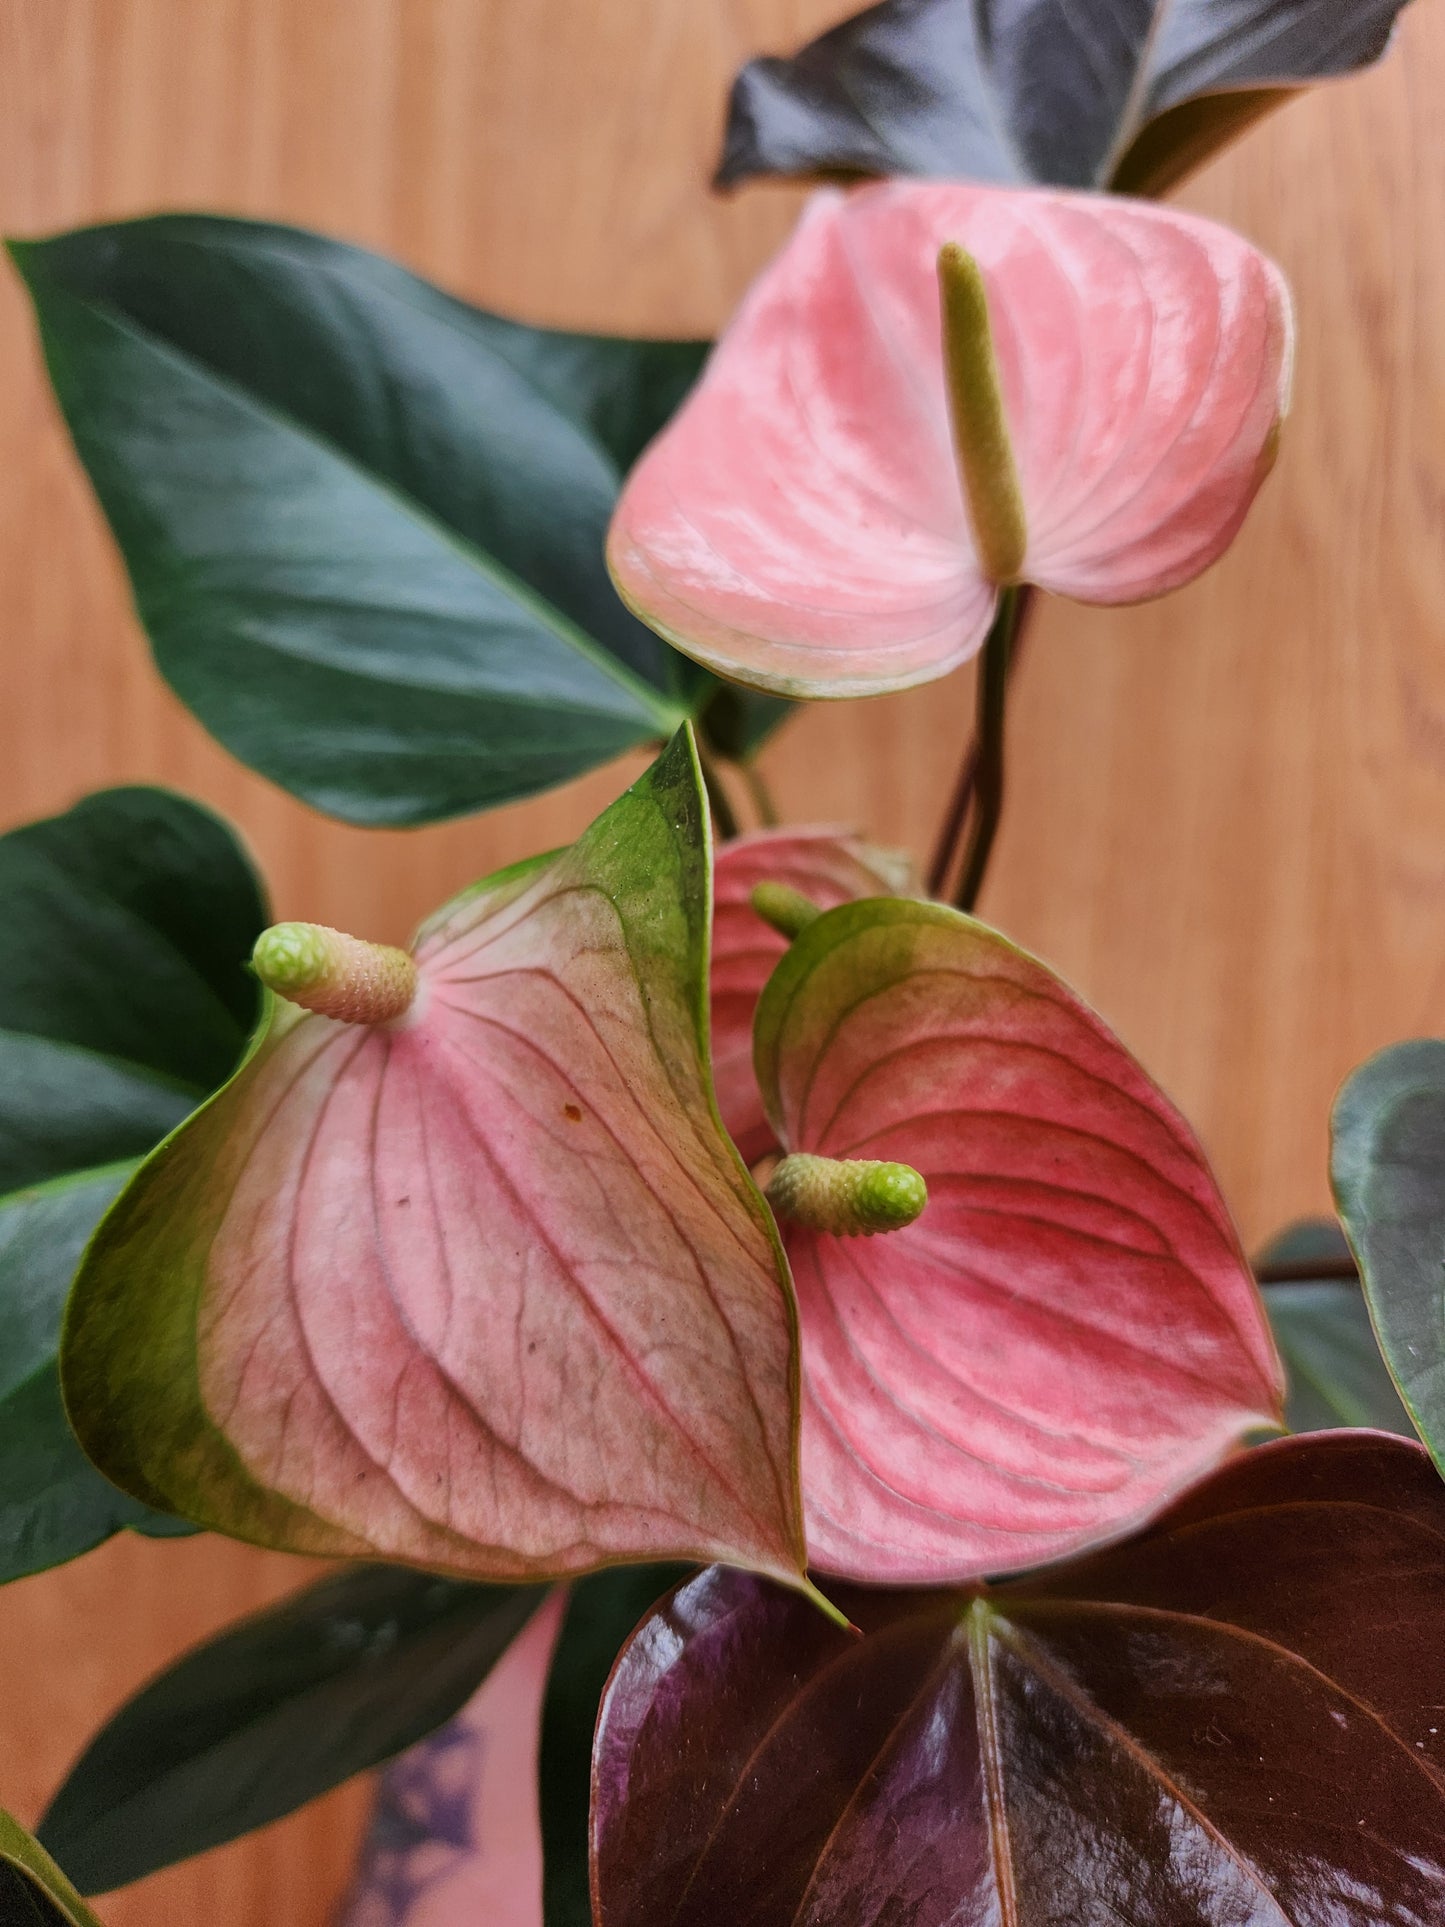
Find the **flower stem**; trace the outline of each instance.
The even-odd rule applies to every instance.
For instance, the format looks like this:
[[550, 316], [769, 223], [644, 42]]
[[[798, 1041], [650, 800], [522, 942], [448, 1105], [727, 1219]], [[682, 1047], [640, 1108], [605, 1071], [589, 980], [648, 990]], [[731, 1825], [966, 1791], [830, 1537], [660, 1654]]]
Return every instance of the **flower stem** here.
[[739, 835], [740, 826], [716, 763], [699, 739], [696, 745], [699, 762], [703, 775], [716, 830], [719, 838], [725, 842]]
[[1020, 603], [1017, 589], [1006, 588], [980, 658], [977, 693], [975, 809], [955, 904], [962, 911], [972, 912], [981, 891], [1002, 813], [1005, 778], [1005, 729], [1008, 674]]
[[737, 767], [746, 785], [760, 825], [765, 828], [777, 828], [779, 821], [778, 812], [770, 789], [754, 759], [750, 757], [738, 760]]
[[[936, 840], [926, 884], [931, 897], [942, 898], [957, 856], [959, 844], [974, 801], [978, 775], [979, 740], [976, 734], [970, 741], [961, 764], [947, 811]], [[1034, 590], [1026, 585], [1015, 592], [1011, 646], [1008, 655], [1008, 673], [1013, 674], [1021, 657], [1027, 613], [1032, 604]], [[997, 629], [1006, 612], [1002, 602], [994, 625]]]

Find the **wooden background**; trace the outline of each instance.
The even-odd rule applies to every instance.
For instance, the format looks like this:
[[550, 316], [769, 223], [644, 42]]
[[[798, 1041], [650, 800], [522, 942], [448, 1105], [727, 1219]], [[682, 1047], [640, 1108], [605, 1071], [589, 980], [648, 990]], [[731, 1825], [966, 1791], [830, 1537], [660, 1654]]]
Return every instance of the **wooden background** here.
[[[1400, 1035], [1445, 1028], [1445, 153], [1437, 128], [1445, 80], [1445, 13], [1419, 0], [1382, 69], [1294, 103], [1188, 187], [1187, 203], [1233, 223], [1278, 257], [1297, 289], [1301, 342], [1295, 407], [1279, 467], [1230, 556], [1201, 583], [1155, 607], [1100, 614], [1052, 604], [1036, 629], [1012, 713], [1012, 802], [984, 910], [1062, 969], [1109, 1017], [1200, 1127], [1249, 1239], [1325, 1202], [1325, 1120], [1333, 1086], [1364, 1053]], [[662, 333], [712, 330], [793, 218], [793, 192], [758, 188], [725, 205], [706, 192], [727, 79], [749, 52], [786, 47], [849, 10], [846, 0], [0, 0], [0, 228], [17, 235], [164, 207], [234, 210], [309, 224], [387, 251], [466, 296], [545, 323]], [[568, 838], [631, 773], [613, 769], [527, 806], [420, 834], [367, 834], [325, 822], [229, 762], [167, 693], [151, 667], [106, 533], [56, 420], [18, 285], [3, 278], [0, 302], [0, 828], [64, 806], [89, 787], [154, 779], [202, 796], [239, 822], [270, 878], [278, 910], [393, 939], [447, 892], [500, 863]], [[31, 1820], [84, 1737], [124, 1694], [183, 1645], [306, 1577], [301, 1563], [216, 1541], [115, 1543], [73, 1566], [0, 1592], [0, 1801]], [[874, 836], [926, 848], [970, 712], [968, 675], [900, 698], [811, 710], [769, 753], [769, 771], [789, 816], [861, 822]], [[303, 1927], [327, 1919], [343, 1884], [365, 1793], [354, 1786], [262, 1835], [147, 1882], [105, 1905], [107, 1921]]]

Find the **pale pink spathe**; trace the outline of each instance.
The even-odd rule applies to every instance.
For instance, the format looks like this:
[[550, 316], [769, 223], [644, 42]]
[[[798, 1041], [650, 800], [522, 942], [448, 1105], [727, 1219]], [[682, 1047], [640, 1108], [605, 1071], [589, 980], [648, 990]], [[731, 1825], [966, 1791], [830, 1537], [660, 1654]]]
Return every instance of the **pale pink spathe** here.
[[980, 573], [956, 467], [944, 377], [935, 262], [944, 242], [961, 242], [983, 270], [1028, 529], [1024, 579], [1087, 602], [1123, 603], [1160, 595], [1199, 574], [1228, 546], [1271, 462], [1289, 391], [1293, 328], [1287, 286], [1276, 266], [1233, 232], [1195, 216], [1122, 198], [927, 182], [887, 182], [851, 193], [816, 194], [791, 240], [755, 284], [691, 398], [634, 469], [614, 517], [608, 557], [623, 599], [672, 643], [725, 676], [786, 695], [851, 696], [901, 688], [940, 676], [976, 652], [992, 619], [998, 588]]

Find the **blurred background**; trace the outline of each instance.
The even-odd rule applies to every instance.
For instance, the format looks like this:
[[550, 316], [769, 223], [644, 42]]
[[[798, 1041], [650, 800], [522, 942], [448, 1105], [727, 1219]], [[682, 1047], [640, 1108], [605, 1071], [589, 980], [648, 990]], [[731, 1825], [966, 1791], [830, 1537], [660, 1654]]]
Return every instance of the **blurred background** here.
[[[1047, 605], [1014, 688], [1009, 805], [982, 912], [1061, 970], [1099, 1007], [1200, 1129], [1249, 1243], [1326, 1202], [1326, 1116], [1336, 1082], [1367, 1052], [1399, 1036], [1445, 1030], [1445, 457], [1445, 13], [1416, 0], [1383, 67], [1292, 102], [1189, 184], [1181, 201], [1236, 226], [1281, 262], [1296, 292], [1301, 340], [1294, 407], [1277, 470], [1226, 560], [1192, 588], [1149, 608], [1103, 612]], [[311, 226], [387, 252], [467, 298], [537, 322], [622, 332], [695, 334], [715, 330], [796, 214], [795, 191], [763, 186], [721, 202], [707, 190], [731, 74], [753, 52], [786, 50], [853, 9], [846, 0], [0, 0], [0, 230], [15, 236], [168, 207], [256, 214]], [[151, 665], [109, 537], [58, 422], [18, 281], [0, 273], [0, 829], [118, 781], [156, 781], [201, 797], [237, 822], [269, 879], [277, 910], [394, 941], [445, 894], [504, 862], [566, 840], [636, 772], [620, 765], [533, 803], [421, 833], [366, 833], [325, 821], [231, 762], [169, 694]], [[309, 1577], [306, 1563], [204, 1538], [175, 1544], [119, 1539], [71, 1567], [0, 1590], [0, 1797], [28, 1824], [96, 1724], [152, 1670], [194, 1639]], [[874, 703], [817, 706], [774, 740], [763, 762], [787, 818], [847, 822], [925, 857], [972, 715], [971, 675]], [[345, 1882], [367, 1793], [356, 1784], [262, 1834], [151, 1879], [102, 1906], [110, 1927], [325, 1922]]]

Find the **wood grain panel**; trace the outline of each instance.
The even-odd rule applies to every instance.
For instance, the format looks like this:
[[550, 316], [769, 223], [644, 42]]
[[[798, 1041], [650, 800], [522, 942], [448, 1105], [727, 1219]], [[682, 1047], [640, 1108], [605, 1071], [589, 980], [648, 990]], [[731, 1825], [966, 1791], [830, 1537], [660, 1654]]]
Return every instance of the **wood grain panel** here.
[[[1202, 1128], [1250, 1237], [1324, 1201], [1325, 1114], [1337, 1078], [1375, 1044], [1445, 1024], [1445, 159], [1434, 125], [1445, 80], [1445, 16], [1418, 7], [1385, 68], [1292, 105], [1189, 188], [1188, 203], [1236, 224], [1279, 258], [1298, 290], [1302, 343], [1295, 412], [1279, 469], [1234, 551], [1209, 578], [1161, 606], [1097, 614], [1053, 604], [1036, 627], [1012, 715], [1012, 795], [986, 912], [1065, 970], [1120, 1028]], [[557, 324], [682, 333], [713, 328], [793, 217], [796, 194], [763, 188], [723, 205], [705, 191], [727, 77], [748, 51], [789, 45], [847, 10], [845, 0], [0, 0], [0, 226], [21, 234], [162, 207], [206, 207], [300, 221], [388, 251], [468, 297]], [[631, 772], [608, 771], [534, 803], [419, 834], [366, 834], [325, 822], [233, 765], [169, 696], [150, 667], [108, 539], [54, 416], [18, 287], [5, 278], [0, 308], [0, 824], [16, 823], [108, 781], [157, 780], [197, 793], [239, 822], [270, 877], [278, 909], [393, 938], [445, 893], [496, 865], [568, 837]], [[87, 1731], [143, 1676], [191, 1640], [304, 1578], [301, 1562], [213, 1542], [115, 1544], [71, 1568], [0, 1592], [6, 1688], [0, 1707], [0, 1800], [31, 1818]], [[790, 815], [862, 821], [875, 835], [925, 849], [968, 721], [968, 675], [902, 698], [814, 709], [769, 752], [768, 771]], [[323, 1922], [342, 1886], [363, 1792], [353, 1788], [262, 1835], [141, 1884], [105, 1907], [113, 1927]]]

